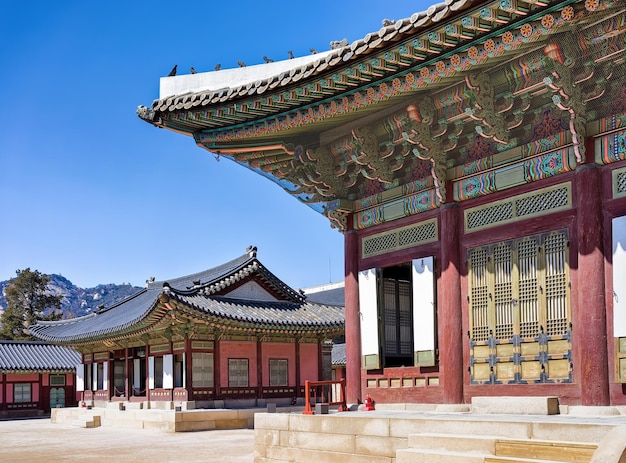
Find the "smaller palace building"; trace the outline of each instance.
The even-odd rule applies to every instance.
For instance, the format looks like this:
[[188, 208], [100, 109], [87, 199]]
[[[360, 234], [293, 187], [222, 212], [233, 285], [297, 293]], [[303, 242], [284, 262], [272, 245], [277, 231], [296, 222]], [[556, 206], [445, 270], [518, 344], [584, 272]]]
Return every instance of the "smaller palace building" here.
[[1, 340], [0, 345], [0, 418], [10, 417], [43, 415], [50, 412], [51, 408], [63, 407], [76, 405], [74, 394], [76, 364], [80, 362], [80, 354], [72, 349], [65, 347], [52, 345], [40, 342]]
[[323, 364], [330, 368], [332, 341], [344, 333], [344, 306], [309, 302], [304, 294], [291, 288], [266, 269], [256, 257], [256, 248], [248, 248], [247, 253], [218, 267], [165, 282], [149, 281], [143, 290], [110, 307], [103, 307], [93, 314], [75, 319], [39, 323], [31, 329], [32, 335], [51, 343], [73, 347], [82, 354], [82, 362], [77, 368], [77, 400], [88, 405], [102, 406], [107, 402], [147, 402], [150, 408], [195, 407], [210, 407], [262, 406], [267, 403], [290, 403], [304, 396], [305, 380], [317, 381], [331, 373], [323, 374]]

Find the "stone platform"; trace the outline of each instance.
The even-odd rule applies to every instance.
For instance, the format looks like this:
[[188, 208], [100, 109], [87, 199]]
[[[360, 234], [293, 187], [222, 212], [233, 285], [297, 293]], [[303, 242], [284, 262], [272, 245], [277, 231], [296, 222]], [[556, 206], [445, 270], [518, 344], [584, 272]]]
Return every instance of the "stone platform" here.
[[[550, 463], [559, 462], [596, 463], [623, 463], [621, 453], [626, 447], [626, 413], [626, 408], [611, 407], [611, 413], [596, 408], [595, 413], [584, 414], [573, 408], [571, 415], [568, 407], [561, 407], [560, 414], [553, 414], [552, 401], [545, 401], [551, 407], [541, 407], [539, 403], [534, 404], [542, 413], [537, 415], [496, 413], [494, 408], [487, 413], [475, 413], [470, 406], [440, 406], [407, 404], [391, 405], [377, 404], [375, 411], [332, 412], [328, 415], [274, 414], [259, 413], [255, 417], [255, 463], [328, 463], [342, 461], [353, 463], [505, 463]], [[619, 430], [624, 437], [621, 443], [607, 437], [613, 430]], [[612, 457], [599, 457], [603, 447], [611, 447]]]
[[[101, 426], [108, 427], [146, 429], [154, 429], [166, 432], [177, 432], [200, 431], [219, 429], [252, 429], [254, 424], [254, 417], [256, 413], [267, 412], [267, 408], [233, 409], [186, 409], [182, 407], [178, 408], [146, 408], [140, 407], [136, 404], [124, 404], [120, 402], [107, 403], [106, 406], [58, 408], [51, 411], [51, 423], [68, 424], [83, 427], [94, 427]], [[276, 410], [286, 413], [300, 413], [304, 407], [280, 407]]]

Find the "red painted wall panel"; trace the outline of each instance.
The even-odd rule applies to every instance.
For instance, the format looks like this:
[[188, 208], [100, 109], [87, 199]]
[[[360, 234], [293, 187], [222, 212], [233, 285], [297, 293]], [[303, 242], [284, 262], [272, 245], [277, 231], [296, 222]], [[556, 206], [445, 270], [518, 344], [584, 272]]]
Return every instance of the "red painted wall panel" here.
[[300, 344], [300, 355], [301, 357], [300, 362], [301, 382], [303, 385], [306, 380], [315, 381], [319, 380], [319, 367], [318, 344], [305, 344]]
[[295, 343], [263, 343], [262, 346], [262, 386], [267, 387], [269, 386], [270, 373], [269, 370], [269, 359], [286, 359], [288, 362], [288, 376], [289, 386], [295, 386], [296, 374]]
[[257, 386], [257, 369], [256, 342], [250, 341], [220, 341], [220, 383], [221, 387], [228, 387], [228, 359], [248, 359], [249, 385], [251, 387]]

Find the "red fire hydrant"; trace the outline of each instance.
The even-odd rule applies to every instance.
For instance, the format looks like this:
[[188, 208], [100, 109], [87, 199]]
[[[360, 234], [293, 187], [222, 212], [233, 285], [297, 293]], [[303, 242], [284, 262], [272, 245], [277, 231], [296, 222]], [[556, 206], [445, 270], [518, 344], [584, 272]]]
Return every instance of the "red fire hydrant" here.
[[365, 403], [364, 410], [369, 411], [375, 410], [375, 404], [371, 397], [368, 395], [365, 400]]

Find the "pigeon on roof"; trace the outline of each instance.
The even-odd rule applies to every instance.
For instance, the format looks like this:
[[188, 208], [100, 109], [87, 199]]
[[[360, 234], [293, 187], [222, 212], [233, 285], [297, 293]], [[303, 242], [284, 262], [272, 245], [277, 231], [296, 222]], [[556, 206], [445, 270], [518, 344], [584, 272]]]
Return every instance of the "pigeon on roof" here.
[[219, 71], [221, 68], [221, 64], [219, 63], [217, 63], [214, 69], [215, 71]]
[[196, 74], [196, 71], [194, 67], [191, 67], [190, 70], [191, 74]]
[[288, 50], [288, 54], [290, 59], [294, 59], [294, 56], [292, 50]]
[[345, 37], [343, 40], [339, 41], [331, 41], [330, 44], [330, 48], [333, 49], [337, 49], [342, 48], [348, 45], [348, 41]]
[[395, 24], [395, 20], [385, 19], [383, 19], [382, 24], [385, 27]]
[[168, 75], [168, 77], [175, 76], [177, 71], [177, 65], [174, 65], [174, 66]]
[[274, 62], [274, 60], [270, 58], [266, 57], [268, 56], [263, 56], [263, 58], [265, 62], [265, 63], [269, 63]]
[[246, 67], [246, 65], [243, 61], [239, 60], [238, 63], [239, 67]]
[[313, 54], [317, 54], [318, 52], [316, 49], [312, 48], [310, 48], [310, 52]]

